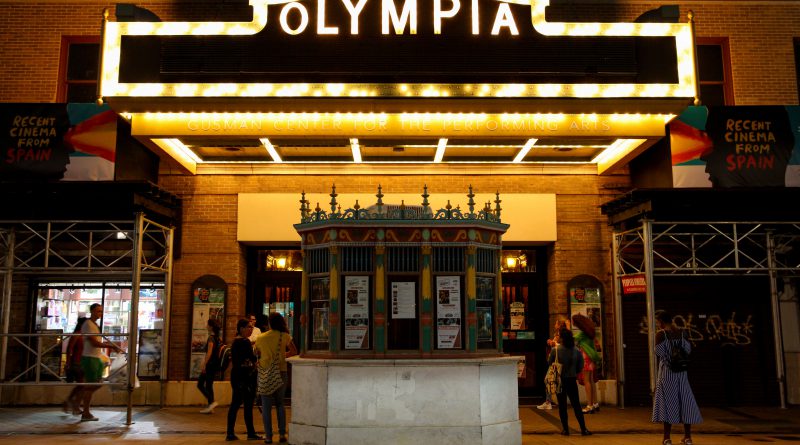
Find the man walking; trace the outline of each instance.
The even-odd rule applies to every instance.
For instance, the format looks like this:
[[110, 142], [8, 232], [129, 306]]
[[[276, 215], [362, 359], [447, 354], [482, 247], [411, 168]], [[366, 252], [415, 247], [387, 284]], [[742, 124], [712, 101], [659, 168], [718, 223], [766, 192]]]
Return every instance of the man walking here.
[[[103, 348], [110, 348], [118, 352], [122, 352], [122, 349], [116, 345], [103, 339], [100, 335], [100, 329], [97, 324], [97, 320], [101, 318], [103, 311], [103, 307], [99, 304], [95, 303], [90, 306], [90, 312], [89, 319], [83, 325], [80, 332], [84, 335], [84, 345], [81, 360], [81, 367], [84, 373], [84, 378], [86, 383], [98, 383], [101, 381], [103, 372], [106, 364], [103, 359], [108, 357], [102, 351]], [[98, 390], [100, 386], [93, 385], [83, 387], [81, 399], [83, 406], [81, 421], [96, 421], [100, 420], [92, 414], [90, 410], [91, 400], [94, 392]]]

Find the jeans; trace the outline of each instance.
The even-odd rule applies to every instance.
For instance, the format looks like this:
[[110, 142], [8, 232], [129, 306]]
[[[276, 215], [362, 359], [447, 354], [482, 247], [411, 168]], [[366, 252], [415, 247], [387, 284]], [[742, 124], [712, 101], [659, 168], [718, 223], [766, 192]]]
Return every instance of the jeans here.
[[562, 377], [562, 391], [557, 394], [559, 414], [563, 430], [568, 431], [567, 396], [573, 408], [573, 409], [581, 430], [582, 431], [586, 430], [584, 418], [579, 398], [577, 382], [575, 377]]
[[198, 377], [197, 386], [198, 389], [208, 401], [209, 405], [214, 402], [214, 393], [213, 389], [214, 377], [214, 373], [204, 372]]
[[249, 387], [245, 387], [232, 381], [231, 383], [232, 389], [232, 398], [228, 412], [227, 419], [227, 436], [234, 436], [234, 428], [239, 408], [243, 403], [244, 415], [244, 420], [248, 437], [256, 436], [256, 432], [253, 423], [253, 415], [252, 411], [254, 402], [255, 395]]
[[274, 402], [277, 411], [278, 431], [281, 436], [286, 436], [286, 416], [284, 402], [284, 397], [287, 386], [288, 378], [287, 372], [281, 372], [282, 379], [284, 383], [271, 395], [261, 395], [262, 407], [262, 416], [266, 437], [269, 438], [273, 435], [271, 412], [271, 408]]

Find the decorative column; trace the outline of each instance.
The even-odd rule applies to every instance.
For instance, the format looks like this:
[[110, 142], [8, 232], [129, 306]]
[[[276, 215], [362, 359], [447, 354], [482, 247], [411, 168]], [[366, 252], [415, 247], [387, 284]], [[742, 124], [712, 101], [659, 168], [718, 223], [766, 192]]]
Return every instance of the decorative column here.
[[[384, 353], [386, 349], [386, 300], [385, 296], [386, 288], [385, 255], [385, 245], [381, 244], [375, 246], [375, 269], [374, 273], [375, 287], [375, 302], [373, 310], [374, 328], [374, 349], [376, 353]], [[383, 242], [385, 234], [383, 229], [377, 230], [377, 238], [379, 243]]]
[[433, 332], [433, 314], [431, 292], [432, 294], [432, 281], [431, 262], [432, 248], [430, 244], [430, 231], [426, 228], [423, 232], [423, 245], [421, 246], [422, 266], [420, 289], [421, 302], [420, 319], [422, 331], [422, 350], [423, 354], [428, 354], [432, 353], [434, 343]]
[[[308, 305], [309, 287], [308, 268], [309, 270], [308, 258], [306, 254], [306, 249], [301, 249], [301, 258], [302, 270], [301, 275], [300, 316], [300, 329], [299, 336], [300, 352], [304, 353], [308, 350], [306, 338], [308, 334], [308, 328], [309, 324], [307, 315], [309, 311]], [[304, 245], [305, 237], [304, 234], [301, 238], [301, 243]]]
[[[338, 246], [332, 244], [329, 248], [330, 260], [330, 285], [329, 289], [330, 295], [330, 311], [328, 315], [330, 337], [329, 338], [329, 351], [334, 352], [338, 352], [340, 348], [339, 334], [341, 330], [339, 316], [340, 311], [339, 308], [340, 280], [338, 262]], [[338, 234], [334, 228], [329, 231], [331, 240], [335, 242]]]
[[466, 300], [466, 344], [468, 353], [477, 351], [477, 325], [476, 302], [476, 263], [477, 247], [473, 245], [469, 245], [466, 249], [467, 264], [465, 280]]

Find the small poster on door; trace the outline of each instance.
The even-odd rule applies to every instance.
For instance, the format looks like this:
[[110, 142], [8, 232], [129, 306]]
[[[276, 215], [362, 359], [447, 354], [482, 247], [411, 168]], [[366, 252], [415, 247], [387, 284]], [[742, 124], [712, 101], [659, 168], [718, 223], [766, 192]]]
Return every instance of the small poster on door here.
[[526, 329], [525, 320], [525, 304], [522, 302], [513, 302], [510, 306], [510, 330], [522, 330]]
[[393, 282], [391, 288], [391, 319], [412, 319], [416, 318], [416, 309], [415, 282]]

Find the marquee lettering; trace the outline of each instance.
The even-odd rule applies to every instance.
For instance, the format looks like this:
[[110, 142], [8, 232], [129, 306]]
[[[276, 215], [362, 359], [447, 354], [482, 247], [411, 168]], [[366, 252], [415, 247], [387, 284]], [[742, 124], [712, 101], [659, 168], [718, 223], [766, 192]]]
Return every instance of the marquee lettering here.
[[[394, 34], [401, 35], [406, 33], [417, 34], [418, 24], [418, 15], [417, 0], [381, 0], [381, 33], [385, 35]], [[281, 6], [279, 18], [281, 30], [289, 35], [299, 35], [307, 30], [309, 10], [301, 1], [291, 1], [277, 0], [277, 4], [285, 3]], [[453, 18], [462, 13], [462, 0], [434, 0], [432, 29], [436, 35], [442, 34], [442, 25], [444, 20]], [[504, 30], [513, 35], [519, 35], [517, 21], [507, 1], [500, 0], [492, 23], [491, 35], [500, 35]], [[341, 27], [330, 23], [327, 14], [329, 7], [328, 0], [317, 0], [316, 12], [317, 16], [316, 31], [317, 35], [338, 35]], [[353, 0], [340, 0], [350, 16], [350, 34], [355, 35], [359, 34], [359, 20], [368, 0], [359, 0], [354, 4]], [[473, 35], [480, 35], [479, 0], [470, 0], [469, 6], [470, 12], [465, 12], [471, 16], [471, 31]], [[291, 19], [297, 21], [294, 25], [290, 24]]]

